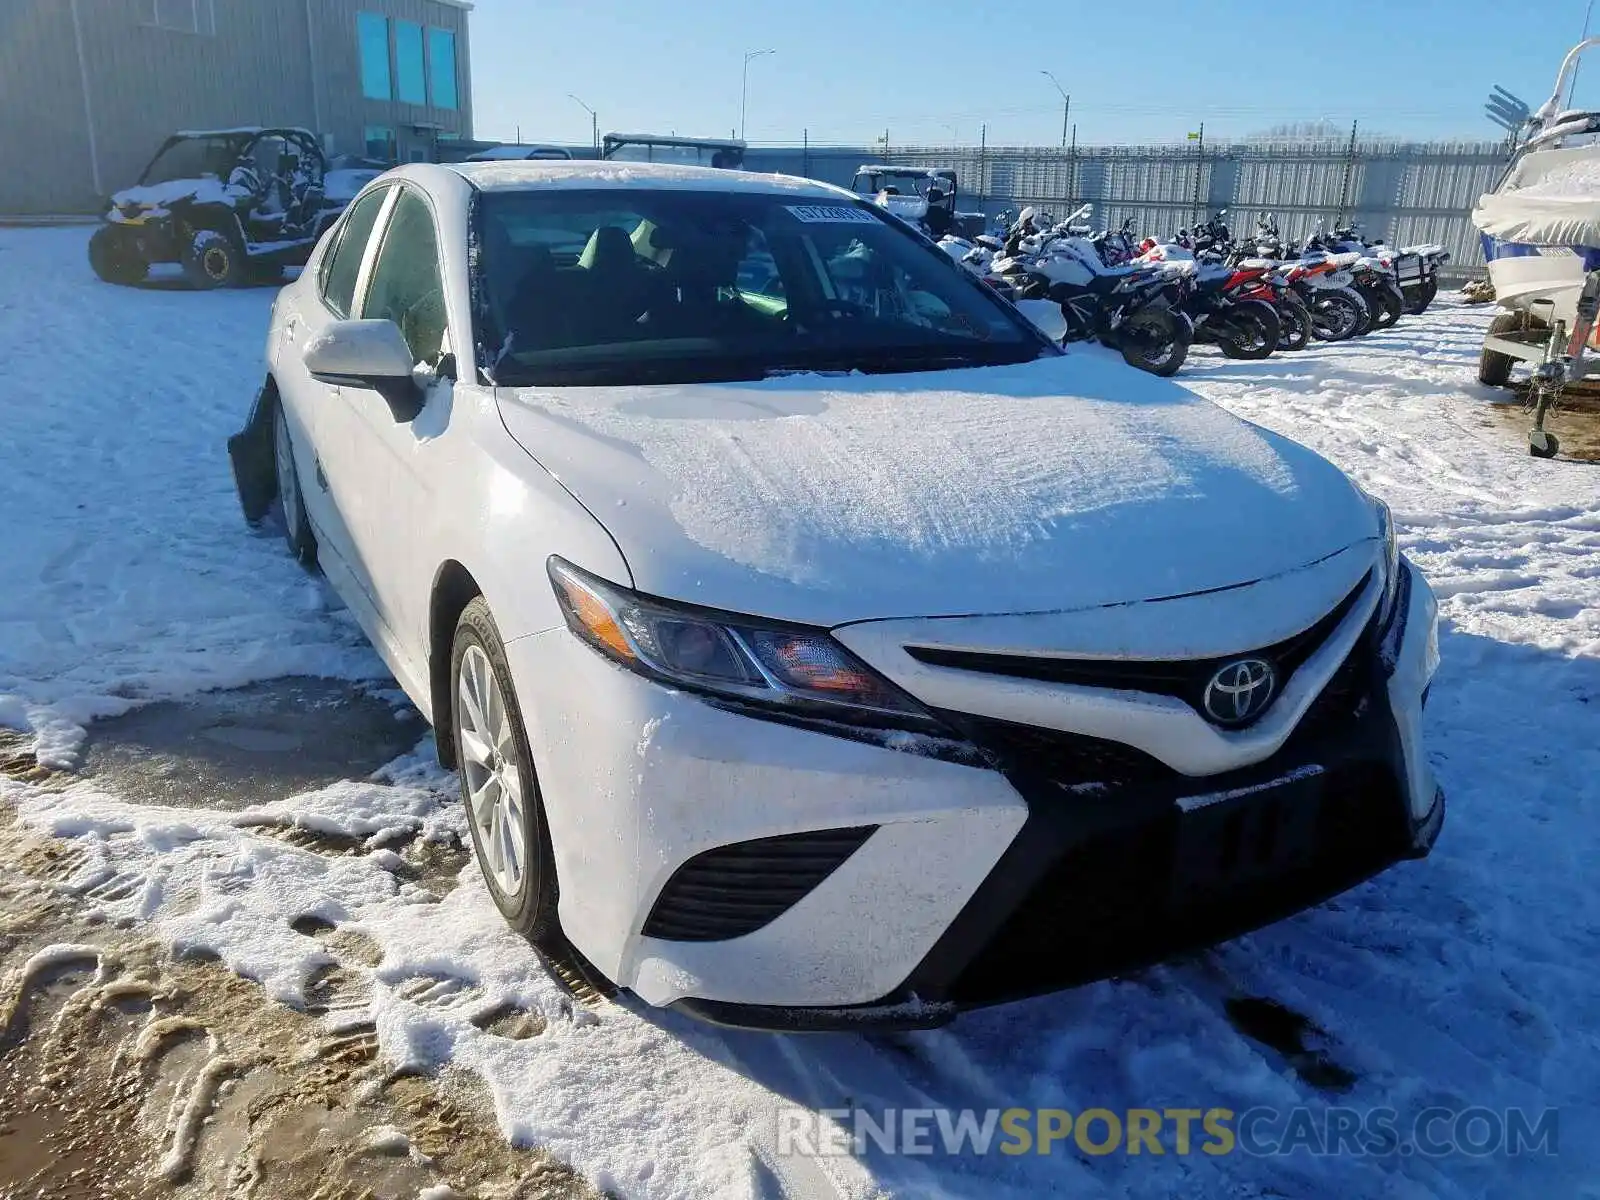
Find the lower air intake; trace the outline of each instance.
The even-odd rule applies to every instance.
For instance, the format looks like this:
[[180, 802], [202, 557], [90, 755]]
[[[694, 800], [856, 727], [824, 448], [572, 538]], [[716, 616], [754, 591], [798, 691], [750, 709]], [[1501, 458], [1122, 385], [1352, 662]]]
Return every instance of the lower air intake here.
[[758, 930], [777, 918], [820, 884], [869, 838], [876, 825], [806, 832], [736, 843], [704, 852], [680, 866], [663, 889], [642, 931], [646, 936], [677, 941], [719, 941], [738, 937]]

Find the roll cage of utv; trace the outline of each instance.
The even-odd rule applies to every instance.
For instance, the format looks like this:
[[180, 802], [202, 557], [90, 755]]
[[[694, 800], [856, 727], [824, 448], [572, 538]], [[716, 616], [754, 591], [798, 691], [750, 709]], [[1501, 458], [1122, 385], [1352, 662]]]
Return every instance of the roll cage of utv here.
[[254, 127], [220, 130], [179, 132], [166, 139], [135, 185], [111, 196], [89, 249], [91, 266], [106, 281], [127, 284], [142, 281], [153, 263], [179, 263], [193, 286], [204, 288], [276, 281], [287, 266], [303, 265], [321, 235], [338, 216], [347, 201], [330, 201], [325, 193], [328, 162], [316, 134], [300, 127]]
[[957, 172], [951, 168], [932, 168], [878, 164], [863, 164], [857, 168], [851, 187], [856, 194], [872, 200], [893, 214], [922, 229], [936, 239], [947, 234], [970, 238], [982, 235], [989, 221], [983, 213], [958, 213], [959, 182]]
[[747, 146], [739, 139], [711, 139], [635, 133], [606, 133], [602, 139], [600, 157], [607, 160], [666, 162], [735, 170], [742, 169]]

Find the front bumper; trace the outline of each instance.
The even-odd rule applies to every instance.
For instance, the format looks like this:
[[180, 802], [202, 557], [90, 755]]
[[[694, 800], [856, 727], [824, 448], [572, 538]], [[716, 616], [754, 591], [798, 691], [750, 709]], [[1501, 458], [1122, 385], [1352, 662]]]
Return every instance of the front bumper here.
[[168, 212], [143, 213], [131, 219], [125, 218], [115, 209], [106, 219], [107, 225], [120, 231], [121, 235], [134, 245], [143, 260], [150, 263], [170, 263], [182, 261], [176, 220]]
[[[1403, 634], [1386, 647], [1364, 636], [1281, 748], [1253, 766], [1198, 777], [1182, 775], [1145, 753], [1102, 741], [952, 712], [947, 720], [999, 765], [997, 770], [747, 717], [656, 686], [603, 662], [561, 629], [512, 642], [508, 651], [527, 717], [562, 883], [561, 918], [568, 937], [602, 973], [645, 998], [724, 1024], [793, 1030], [940, 1025], [961, 1010], [1103, 978], [1247, 931], [1335, 895], [1402, 859], [1427, 854], [1441, 827], [1445, 807], [1420, 743], [1421, 707], [1437, 659], [1436, 608], [1425, 583], [1407, 567]], [[820, 830], [865, 832], [855, 849], [774, 919], [740, 936], [694, 941], [646, 935], [672, 882], [722, 847]], [[1062, 763], [1093, 757], [1104, 782], [1066, 784]], [[572, 695], [606, 717], [591, 728], [571, 708]], [[757, 841], [753, 863], [778, 863]]]

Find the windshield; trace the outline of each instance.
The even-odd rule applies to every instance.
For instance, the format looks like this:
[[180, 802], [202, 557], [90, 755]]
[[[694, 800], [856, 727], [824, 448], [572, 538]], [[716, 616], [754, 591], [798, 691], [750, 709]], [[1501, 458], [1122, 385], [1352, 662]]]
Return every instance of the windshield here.
[[947, 193], [950, 185], [944, 180], [932, 180], [926, 175], [916, 174], [864, 173], [857, 176], [853, 190], [862, 195], [875, 196], [886, 188], [890, 188], [900, 195], [925, 197], [930, 186], [937, 186]]
[[943, 254], [867, 204], [793, 196], [656, 190], [486, 192], [480, 199], [479, 333], [497, 383], [666, 383], [759, 378], [784, 371], [910, 371], [1025, 361], [1053, 350], [1013, 309]]
[[197, 179], [208, 176], [223, 179], [230, 172], [237, 159], [236, 142], [223, 136], [179, 139], [165, 147], [150, 164], [140, 182], [145, 186], [178, 180]]

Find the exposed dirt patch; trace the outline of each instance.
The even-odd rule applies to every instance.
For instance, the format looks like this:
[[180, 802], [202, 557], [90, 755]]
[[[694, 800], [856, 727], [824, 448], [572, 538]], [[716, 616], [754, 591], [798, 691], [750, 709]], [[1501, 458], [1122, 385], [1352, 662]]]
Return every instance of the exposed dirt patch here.
[[[1600, 383], [1588, 381], [1563, 388], [1560, 402], [1547, 413], [1545, 428], [1560, 440], [1560, 458], [1600, 463]], [[1498, 421], [1513, 428], [1524, 439], [1533, 422], [1533, 407], [1529, 401], [1526, 381], [1513, 386], [1517, 400], [1490, 406]]]
[[83, 774], [97, 777], [108, 790], [125, 799], [141, 802], [237, 810], [370, 773], [412, 748], [426, 732], [426, 724], [410, 706], [399, 707], [342, 682], [290, 676], [245, 688], [203, 694], [182, 702], [153, 703], [91, 726], [83, 758]]
[[[71, 850], [16, 826], [8, 809], [0, 809], [0, 1200], [146, 1200], [150, 1198], [261, 1200], [336, 1200], [417, 1196], [423, 1188], [448, 1186], [457, 1196], [496, 1199], [594, 1196], [592, 1189], [546, 1156], [507, 1147], [477, 1094], [461, 1082], [394, 1076], [380, 1063], [358, 975], [335, 962], [313, 981], [304, 1014], [266, 1001], [258, 987], [205, 960], [175, 960], [156, 945], [83, 917], [79, 899], [51, 884], [70, 866]], [[294, 923], [298, 932], [322, 942], [337, 961], [371, 962], [377, 950], [362, 934], [307, 916]], [[480, 1026], [507, 1037], [537, 1036], [539, 1018], [513, 1009], [481, 1015]]]
[[52, 774], [50, 770], [40, 765], [32, 748], [32, 739], [7, 729], [0, 728], [0, 775], [39, 786], [48, 781]]
[[1298, 1076], [1312, 1086], [1333, 1094], [1343, 1094], [1357, 1083], [1357, 1075], [1337, 1061], [1328, 1035], [1308, 1018], [1272, 999], [1256, 997], [1232, 997], [1225, 1002], [1225, 1009], [1231, 1022], [1239, 1032], [1279, 1053]]

